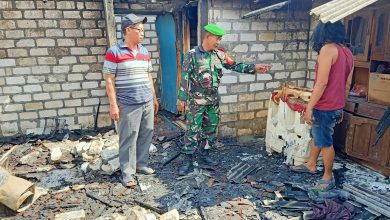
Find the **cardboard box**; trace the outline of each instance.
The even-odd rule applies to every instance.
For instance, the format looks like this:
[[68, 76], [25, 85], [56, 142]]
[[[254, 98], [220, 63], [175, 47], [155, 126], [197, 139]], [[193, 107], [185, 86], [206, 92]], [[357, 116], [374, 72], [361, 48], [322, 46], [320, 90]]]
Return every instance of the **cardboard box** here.
[[390, 105], [390, 74], [370, 73], [369, 76], [369, 84], [368, 97], [368, 101], [371, 102], [384, 105]]

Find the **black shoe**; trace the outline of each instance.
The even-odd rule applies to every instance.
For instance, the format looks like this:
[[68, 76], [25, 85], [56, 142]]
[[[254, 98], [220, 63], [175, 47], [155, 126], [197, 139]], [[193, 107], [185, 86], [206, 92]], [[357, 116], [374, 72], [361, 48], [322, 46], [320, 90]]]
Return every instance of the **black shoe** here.
[[214, 158], [210, 157], [209, 150], [204, 150], [201, 152], [200, 161], [204, 164], [210, 166], [214, 166], [218, 165], [218, 161]]
[[180, 176], [184, 176], [188, 174], [193, 171], [194, 167], [193, 166], [193, 155], [191, 154], [183, 154], [185, 155], [185, 159], [184, 159], [180, 168], [179, 169], [178, 173]]

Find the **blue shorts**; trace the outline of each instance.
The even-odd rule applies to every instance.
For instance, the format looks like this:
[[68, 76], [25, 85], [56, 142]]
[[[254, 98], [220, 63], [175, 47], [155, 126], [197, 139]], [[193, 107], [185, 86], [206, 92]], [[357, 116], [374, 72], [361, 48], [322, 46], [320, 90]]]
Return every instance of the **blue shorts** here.
[[342, 109], [338, 110], [331, 110], [329, 111], [313, 109], [313, 119], [312, 126], [310, 132], [311, 136], [314, 140], [315, 146], [320, 148], [322, 147], [326, 147], [333, 146], [333, 138], [332, 136], [334, 132], [334, 128], [336, 124], [336, 122], [340, 120], [341, 119], [343, 110]]

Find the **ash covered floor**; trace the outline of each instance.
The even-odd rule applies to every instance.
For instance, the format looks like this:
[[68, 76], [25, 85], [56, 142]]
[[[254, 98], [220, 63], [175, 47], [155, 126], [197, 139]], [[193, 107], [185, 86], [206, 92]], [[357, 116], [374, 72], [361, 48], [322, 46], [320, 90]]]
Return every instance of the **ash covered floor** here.
[[[194, 172], [182, 177], [178, 176], [177, 169], [184, 157], [180, 156], [164, 166], [162, 165], [179, 152], [181, 129], [172, 124], [170, 117], [159, 115], [156, 120], [154, 147], [150, 155], [150, 166], [156, 169], [156, 174], [150, 176], [136, 175], [139, 184], [133, 189], [126, 189], [119, 182], [117, 143], [118, 139], [113, 130], [107, 130], [72, 133], [58, 136], [49, 136], [51, 140], [41, 140], [36, 136], [29, 139], [14, 139], [14, 143], [25, 141], [18, 144], [4, 144], [0, 149], [0, 155], [17, 146], [10, 156], [9, 169], [12, 174], [35, 183], [43, 195], [24, 212], [16, 213], [5, 207], [0, 207], [0, 219], [143, 219], [150, 218], [163, 219], [166, 212], [177, 209], [181, 219], [310, 219], [313, 215], [313, 202], [320, 203], [326, 198], [341, 204], [348, 200], [354, 209], [351, 219], [388, 219], [373, 207], [368, 207], [354, 199], [348, 191], [342, 190], [346, 186], [356, 186], [389, 199], [390, 183], [388, 178], [342, 157], [337, 158], [334, 168], [334, 174], [337, 181], [337, 189], [325, 194], [311, 193], [310, 188], [321, 176], [321, 172], [315, 175], [291, 172], [284, 162], [285, 158], [280, 154], [272, 154], [266, 153], [264, 139], [260, 138], [249, 139], [238, 142], [234, 139], [221, 139], [217, 151], [212, 155], [221, 162], [218, 167], [208, 167], [197, 163]], [[171, 220], [178, 216], [172, 215]], [[319, 165], [319, 171], [323, 166]]]

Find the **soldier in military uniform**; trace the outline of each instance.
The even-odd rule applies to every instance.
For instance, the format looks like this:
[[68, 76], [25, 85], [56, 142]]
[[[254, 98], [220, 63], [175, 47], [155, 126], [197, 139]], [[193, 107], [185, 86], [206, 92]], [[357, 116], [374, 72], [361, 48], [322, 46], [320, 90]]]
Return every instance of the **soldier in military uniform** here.
[[211, 166], [219, 164], [215, 159], [210, 158], [209, 153], [213, 149], [216, 139], [216, 131], [219, 120], [219, 104], [220, 98], [218, 91], [220, 80], [223, 75], [222, 69], [223, 67], [237, 72], [253, 74], [257, 72], [266, 73], [271, 65], [263, 64], [249, 64], [237, 63], [226, 54], [223, 50], [218, 48], [220, 44], [222, 37], [225, 33], [224, 29], [214, 24], [208, 24], [203, 28], [206, 32], [201, 45], [196, 47], [185, 54], [183, 61], [180, 86], [178, 94], [178, 105], [179, 111], [183, 110], [184, 102], [186, 110], [186, 119], [187, 131], [184, 140], [184, 146], [181, 151], [186, 157], [182, 165], [179, 169], [179, 175], [187, 175], [193, 168], [193, 155], [199, 146], [201, 153], [200, 160], [205, 164]]

